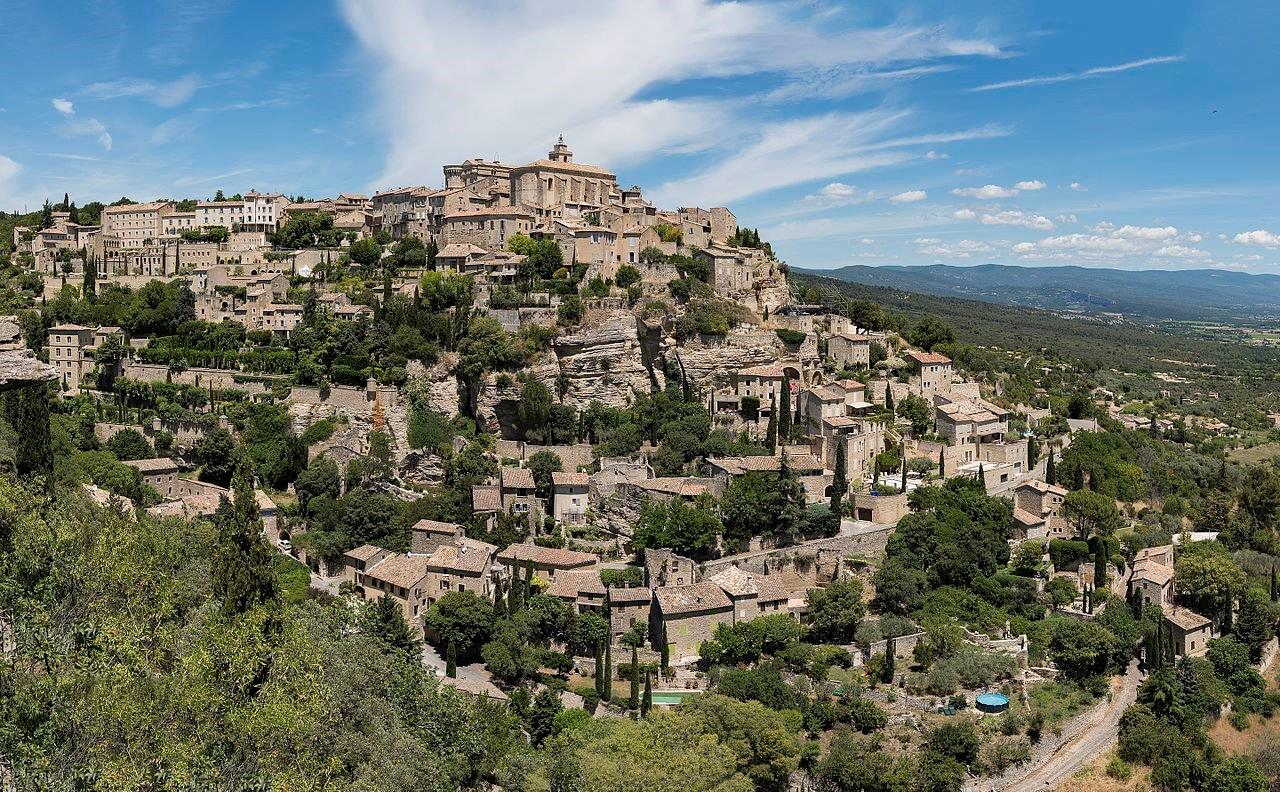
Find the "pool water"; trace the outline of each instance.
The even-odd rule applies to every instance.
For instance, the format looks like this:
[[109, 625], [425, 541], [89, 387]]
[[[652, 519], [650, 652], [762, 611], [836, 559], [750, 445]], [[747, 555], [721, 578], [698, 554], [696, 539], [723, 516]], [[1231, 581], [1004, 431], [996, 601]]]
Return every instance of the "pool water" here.
[[674, 706], [680, 704], [685, 698], [698, 695], [698, 691], [656, 691], [652, 693], [652, 701], [654, 705], [663, 706]]

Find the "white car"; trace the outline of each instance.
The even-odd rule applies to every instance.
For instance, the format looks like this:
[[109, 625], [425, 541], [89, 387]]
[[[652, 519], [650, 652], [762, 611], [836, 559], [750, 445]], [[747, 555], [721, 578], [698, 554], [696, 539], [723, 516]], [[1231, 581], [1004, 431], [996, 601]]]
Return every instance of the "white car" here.
[[282, 538], [277, 541], [277, 544], [280, 549], [281, 550], [287, 553], [291, 552], [292, 546], [290, 540]]

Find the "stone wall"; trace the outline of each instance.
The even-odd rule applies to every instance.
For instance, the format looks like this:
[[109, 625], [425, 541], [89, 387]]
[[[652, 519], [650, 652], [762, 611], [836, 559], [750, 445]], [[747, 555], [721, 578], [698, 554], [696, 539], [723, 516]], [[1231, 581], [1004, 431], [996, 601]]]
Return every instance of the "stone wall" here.
[[286, 403], [297, 403], [301, 402], [328, 405], [345, 410], [350, 413], [372, 413], [375, 401], [374, 394], [376, 393], [384, 411], [398, 408], [400, 401], [399, 389], [392, 387], [378, 387], [371, 391], [365, 388], [337, 385], [330, 387], [326, 395], [315, 387], [294, 385], [285, 399]]
[[762, 575], [790, 568], [810, 583], [828, 582], [838, 573], [840, 560], [849, 557], [872, 558], [882, 556], [894, 526], [845, 523], [847, 530], [843, 529], [841, 535], [807, 541], [788, 547], [770, 549], [728, 556], [706, 562], [702, 567], [700, 579], [712, 576], [727, 567], [736, 565], [749, 572]]
[[198, 367], [187, 368], [173, 372], [165, 365], [131, 361], [124, 366], [123, 376], [129, 379], [148, 382], [168, 382], [205, 388], [212, 387], [216, 390], [236, 389], [251, 394], [264, 393], [268, 386], [257, 380], [237, 382], [237, 378], [245, 375], [233, 370]]
[[[95, 435], [100, 442], [104, 443], [108, 441], [116, 434], [125, 429], [137, 430], [150, 440], [154, 441], [155, 436], [163, 431], [171, 434], [176, 445], [191, 445], [204, 437], [205, 429], [201, 424], [193, 421], [166, 421], [156, 418], [142, 426], [107, 422], [99, 422], [95, 427]], [[225, 428], [230, 428], [225, 418], [219, 417], [219, 425]]]
[[594, 461], [591, 444], [559, 445], [535, 445], [520, 441], [498, 439], [495, 448], [498, 457], [526, 461], [535, 454], [544, 451], [553, 453], [560, 457], [562, 470], [568, 472], [576, 472], [579, 468], [592, 466]]

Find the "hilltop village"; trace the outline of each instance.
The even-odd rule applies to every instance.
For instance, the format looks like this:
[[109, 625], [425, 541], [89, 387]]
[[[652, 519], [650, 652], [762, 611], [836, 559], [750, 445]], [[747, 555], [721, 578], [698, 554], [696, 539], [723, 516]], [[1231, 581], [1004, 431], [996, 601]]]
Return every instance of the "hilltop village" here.
[[[1201, 674], [1244, 714], [1269, 710], [1256, 670], [1274, 654], [1275, 569], [1256, 559], [1247, 576], [1220, 547], [1265, 549], [1234, 522], [1254, 506], [1237, 501], [1226, 462], [1194, 474], [1222, 481], [1221, 497], [1206, 506], [1179, 484], [1157, 492], [1148, 479], [1187, 423], [1126, 408], [1126, 397], [1095, 386], [1069, 361], [1024, 357], [997, 371], [957, 344], [954, 330], [930, 316], [913, 322], [794, 279], [767, 242], [724, 207], [656, 207], [605, 167], [580, 163], [562, 139], [541, 159], [518, 166], [479, 158], [444, 166], [442, 184], [322, 198], [265, 193], [76, 206], [69, 197], [13, 224], [0, 336], [5, 364], [56, 396], [51, 402], [11, 389], [5, 465], [76, 489], [119, 520], [214, 526], [245, 577], [259, 564], [276, 571], [289, 602], [341, 602], [373, 618], [374, 632], [461, 695], [504, 706], [530, 747], [558, 739], [573, 710], [598, 720], [668, 708], [728, 720], [721, 697], [759, 709], [735, 715], [776, 731], [773, 756], [729, 756], [723, 777], [751, 783], [671, 788], [784, 789], [811, 779], [823, 789], [908, 789], [886, 780], [918, 768], [934, 789], [1039, 787], [1042, 768], [1077, 770], [1056, 749], [1114, 724], [1135, 699], [1140, 673]], [[1159, 764], [1165, 751], [1132, 747], [1119, 762]], [[1190, 431], [1229, 435], [1232, 427], [1200, 421]], [[500, 781], [496, 764], [467, 783]], [[716, 751], [746, 750], [723, 733]], [[851, 780], [851, 756], [867, 773]]]

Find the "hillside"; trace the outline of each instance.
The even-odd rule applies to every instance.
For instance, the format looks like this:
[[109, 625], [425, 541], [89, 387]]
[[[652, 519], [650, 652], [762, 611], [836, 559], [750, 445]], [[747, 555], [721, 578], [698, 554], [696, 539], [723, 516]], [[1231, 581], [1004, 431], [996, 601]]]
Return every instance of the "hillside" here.
[[1070, 266], [1050, 267], [1021, 267], [990, 264], [970, 267], [944, 265], [871, 267], [860, 265], [809, 274], [822, 275], [862, 284], [889, 287], [938, 296], [948, 296], [1057, 311], [1078, 311], [1088, 313], [1118, 313], [1156, 319], [1187, 320], [1245, 320], [1280, 316], [1280, 276], [1211, 270], [1137, 271]]

